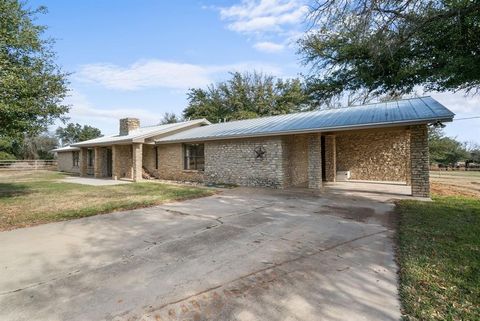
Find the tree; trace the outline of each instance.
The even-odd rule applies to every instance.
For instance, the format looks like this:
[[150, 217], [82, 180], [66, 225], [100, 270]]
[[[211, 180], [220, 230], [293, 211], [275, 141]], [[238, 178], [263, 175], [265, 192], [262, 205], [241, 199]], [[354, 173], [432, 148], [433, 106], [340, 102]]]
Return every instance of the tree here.
[[88, 140], [96, 138], [102, 136], [101, 131], [97, 128], [87, 125], [82, 126], [77, 123], [70, 123], [65, 127], [59, 127], [56, 131], [56, 135], [61, 142], [62, 146], [70, 145], [74, 143]]
[[466, 149], [465, 145], [453, 138], [445, 136], [442, 129], [432, 127], [429, 131], [429, 140], [430, 162], [440, 164], [447, 166], [453, 166], [459, 161], [465, 161], [469, 159], [469, 154]]
[[62, 104], [67, 91], [67, 75], [55, 64], [55, 54], [52, 49], [53, 41], [42, 37], [46, 27], [34, 24], [34, 20], [37, 14], [46, 12], [45, 6], [35, 10], [25, 9], [25, 3], [14, 0], [0, 0], [0, 122], [0, 136], [20, 137], [24, 134], [34, 135], [42, 131], [56, 119], [61, 117], [68, 111], [68, 107]]
[[422, 86], [428, 90], [478, 90], [480, 80], [480, 2], [459, 0], [387, 0], [383, 1], [371, 0], [319, 0], [311, 13], [313, 24], [312, 29], [300, 42], [300, 53], [304, 58], [304, 63], [311, 66], [311, 73], [307, 78], [308, 85], [316, 94], [316, 100], [327, 100], [332, 97], [350, 91], [366, 90], [373, 95], [411, 93], [416, 86]]
[[35, 136], [25, 136], [19, 146], [16, 150], [16, 157], [19, 159], [53, 159], [54, 157], [53, 153], [50, 151], [58, 146], [58, 139], [52, 134], [48, 132], [44, 132], [39, 135]]
[[227, 81], [209, 85], [206, 89], [190, 89], [187, 95], [188, 99], [188, 107], [183, 112], [184, 119], [195, 118], [206, 118], [212, 122], [253, 118], [261, 116], [276, 115], [284, 114], [301, 111], [310, 108], [308, 97], [303, 83], [298, 79], [282, 80], [256, 72], [250, 73], [242, 73], [236, 72], [231, 74], [231, 79]]
[[174, 113], [165, 112], [160, 122], [160, 125], [176, 123], [182, 121], [180, 117], [179, 117]]

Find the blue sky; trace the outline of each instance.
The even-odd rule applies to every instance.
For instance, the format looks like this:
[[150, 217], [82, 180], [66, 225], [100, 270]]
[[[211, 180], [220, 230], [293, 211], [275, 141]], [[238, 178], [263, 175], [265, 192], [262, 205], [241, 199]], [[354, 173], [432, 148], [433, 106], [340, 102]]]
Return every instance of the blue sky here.
[[[204, 87], [211, 83], [227, 79], [229, 71], [261, 71], [281, 77], [291, 77], [307, 70], [301, 66], [295, 42], [305, 29], [306, 0], [172, 1], [149, 0], [135, 1], [85, 0], [81, 1], [35, 0], [29, 2], [29, 6], [47, 5], [48, 13], [39, 17], [38, 22], [49, 26], [46, 35], [56, 39], [55, 49], [58, 54], [58, 62], [65, 71], [72, 72], [70, 85], [71, 91], [67, 101], [72, 107], [69, 115], [70, 121], [97, 126], [105, 134], [115, 133], [118, 129], [118, 117], [140, 117], [143, 126], [157, 124], [165, 111], [180, 114], [187, 104], [186, 93], [190, 87]], [[480, 115], [480, 99], [479, 95], [466, 97], [461, 93], [431, 94], [457, 114], [458, 118]], [[446, 133], [462, 140], [480, 142], [480, 119], [455, 122], [447, 125]]]

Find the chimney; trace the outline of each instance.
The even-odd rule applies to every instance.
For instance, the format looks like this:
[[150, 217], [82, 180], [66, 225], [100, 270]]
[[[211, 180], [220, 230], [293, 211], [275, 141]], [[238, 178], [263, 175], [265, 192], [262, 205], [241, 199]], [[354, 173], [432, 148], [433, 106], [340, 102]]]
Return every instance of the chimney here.
[[138, 118], [123, 118], [125, 119], [120, 119], [120, 125], [119, 134], [122, 136], [127, 135], [133, 131], [134, 130], [138, 129], [140, 126], [140, 122]]

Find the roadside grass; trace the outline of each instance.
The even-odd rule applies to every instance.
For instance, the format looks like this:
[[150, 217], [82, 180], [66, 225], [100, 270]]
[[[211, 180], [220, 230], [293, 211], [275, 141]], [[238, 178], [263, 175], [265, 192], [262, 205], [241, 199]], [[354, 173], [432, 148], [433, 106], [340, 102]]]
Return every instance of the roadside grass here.
[[453, 196], [433, 196], [433, 202], [401, 201], [397, 203], [396, 211], [399, 215], [398, 242], [398, 255], [400, 283], [400, 295], [404, 320], [480, 320], [480, 198]]
[[184, 186], [147, 182], [108, 186], [91, 186], [59, 181], [66, 176], [59, 172], [38, 171], [36, 172], [0, 172], [0, 230], [7, 230], [50, 222], [67, 220], [121, 210], [126, 210], [157, 205], [165, 202], [212, 195], [212, 190], [190, 186]]

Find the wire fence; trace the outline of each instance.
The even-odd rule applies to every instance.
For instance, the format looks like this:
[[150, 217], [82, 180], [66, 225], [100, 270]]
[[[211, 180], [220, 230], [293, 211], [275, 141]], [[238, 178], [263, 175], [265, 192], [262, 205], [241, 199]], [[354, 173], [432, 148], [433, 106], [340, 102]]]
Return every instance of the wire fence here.
[[9, 170], [15, 170], [19, 171], [24, 170], [57, 170], [57, 160], [0, 160], [0, 171]]

